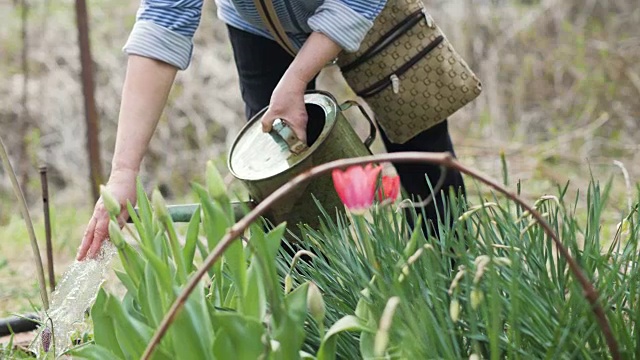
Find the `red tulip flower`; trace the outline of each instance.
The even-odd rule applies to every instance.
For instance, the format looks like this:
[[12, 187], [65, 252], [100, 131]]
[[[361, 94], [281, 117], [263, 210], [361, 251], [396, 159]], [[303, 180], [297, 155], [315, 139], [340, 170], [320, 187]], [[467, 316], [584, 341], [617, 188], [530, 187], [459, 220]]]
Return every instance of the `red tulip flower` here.
[[394, 176], [382, 176], [382, 184], [380, 189], [378, 189], [378, 198], [381, 201], [385, 201], [394, 202], [399, 195], [400, 185], [400, 179], [398, 175]]
[[332, 176], [335, 188], [340, 198], [351, 213], [358, 214], [362, 214], [371, 207], [373, 203], [378, 176], [382, 168], [368, 164], [364, 167], [360, 166], [354, 166], [350, 167], [344, 172], [336, 168], [332, 173]]

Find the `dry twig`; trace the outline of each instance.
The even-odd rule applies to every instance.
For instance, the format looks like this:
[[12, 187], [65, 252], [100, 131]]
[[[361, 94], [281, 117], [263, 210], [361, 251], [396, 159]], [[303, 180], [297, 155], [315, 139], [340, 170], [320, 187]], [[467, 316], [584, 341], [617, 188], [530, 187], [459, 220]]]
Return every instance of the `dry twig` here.
[[24, 196], [21, 190], [6, 150], [4, 143], [0, 137], [0, 156], [2, 159], [3, 164], [10, 178], [15, 194], [19, 201], [20, 209], [27, 226], [27, 230], [29, 235], [36, 265], [41, 297], [42, 298], [44, 310], [48, 310], [49, 304], [44, 274], [44, 269], [34, 229]]

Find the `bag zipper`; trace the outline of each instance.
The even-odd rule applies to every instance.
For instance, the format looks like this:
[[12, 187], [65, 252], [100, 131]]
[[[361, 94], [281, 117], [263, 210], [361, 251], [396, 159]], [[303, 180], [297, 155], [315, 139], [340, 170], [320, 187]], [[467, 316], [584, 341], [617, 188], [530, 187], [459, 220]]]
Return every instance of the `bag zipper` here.
[[444, 36], [440, 35], [435, 40], [430, 43], [422, 50], [407, 62], [397, 69], [396, 71], [380, 80], [367, 88], [357, 93], [357, 95], [363, 98], [374, 96], [382, 91], [390, 85], [394, 86], [394, 93], [399, 93], [399, 77], [401, 76], [420, 60], [444, 41]]
[[425, 19], [423, 10], [417, 10], [399, 23], [386, 33], [359, 57], [352, 62], [342, 67], [341, 70], [344, 73], [352, 70], [363, 63], [369, 60], [386, 48], [402, 35], [417, 25], [423, 19]]

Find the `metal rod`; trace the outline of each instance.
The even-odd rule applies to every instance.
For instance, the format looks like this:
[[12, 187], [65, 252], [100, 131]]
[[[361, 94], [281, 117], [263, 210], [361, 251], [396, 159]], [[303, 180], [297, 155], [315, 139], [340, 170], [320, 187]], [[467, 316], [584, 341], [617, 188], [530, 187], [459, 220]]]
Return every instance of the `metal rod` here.
[[51, 231], [49, 204], [48, 184], [47, 173], [47, 165], [42, 165], [39, 170], [41, 176], [42, 194], [44, 217], [46, 244], [47, 262], [50, 291], [53, 293], [55, 290], [55, 279], [54, 264]]
[[95, 96], [95, 90], [94, 67], [91, 49], [88, 8], [85, 0], [75, 0], [75, 9], [78, 41], [80, 61], [80, 78], [82, 86], [86, 127], [86, 145], [89, 163], [89, 172], [93, 204], [97, 201], [100, 195], [99, 187], [103, 182], [104, 177], [103, 174], [100, 149], [99, 126], [99, 118]]

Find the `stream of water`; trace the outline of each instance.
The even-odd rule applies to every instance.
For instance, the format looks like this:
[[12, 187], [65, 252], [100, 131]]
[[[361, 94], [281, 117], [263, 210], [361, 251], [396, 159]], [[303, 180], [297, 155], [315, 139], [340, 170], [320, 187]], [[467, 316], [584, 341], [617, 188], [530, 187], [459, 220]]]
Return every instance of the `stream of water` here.
[[38, 355], [43, 351], [41, 335], [45, 327], [52, 331], [55, 344], [50, 344], [49, 353], [54, 350], [57, 357], [72, 346], [72, 337], [76, 334], [81, 334], [91, 329], [86, 313], [94, 302], [100, 287], [106, 278], [111, 261], [117, 253], [115, 246], [109, 241], [105, 241], [102, 246], [100, 254], [94, 259], [87, 259], [81, 262], [75, 261], [66, 271], [60, 282], [56, 284], [56, 288], [51, 297], [50, 309], [46, 313], [41, 315], [42, 326], [38, 330], [38, 334], [29, 349]]

